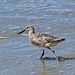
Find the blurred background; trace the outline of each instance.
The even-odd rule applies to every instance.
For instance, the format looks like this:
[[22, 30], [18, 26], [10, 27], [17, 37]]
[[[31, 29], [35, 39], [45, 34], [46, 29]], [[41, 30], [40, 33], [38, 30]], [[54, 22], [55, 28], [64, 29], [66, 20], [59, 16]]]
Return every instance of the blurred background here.
[[[75, 75], [75, 0], [38, 0], [0, 0], [0, 75]], [[57, 64], [56, 65], [56, 60], [52, 59], [41, 60], [39, 59], [41, 55], [42, 51], [42, 49], [32, 45], [29, 40], [28, 36], [28, 32], [26, 32], [20, 35], [18, 35], [18, 31], [19, 32], [24, 29], [29, 24], [30, 24], [34, 26], [36, 31], [39, 32], [43, 33], [47, 33], [57, 37], [65, 37], [66, 39], [67, 40], [63, 42], [58, 44], [58, 45], [52, 48], [53, 49], [55, 50], [57, 56], [60, 56], [65, 58], [65, 59]], [[53, 57], [54, 59], [54, 56], [52, 52], [48, 50], [45, 51], [45, 56], [43, 57]]]

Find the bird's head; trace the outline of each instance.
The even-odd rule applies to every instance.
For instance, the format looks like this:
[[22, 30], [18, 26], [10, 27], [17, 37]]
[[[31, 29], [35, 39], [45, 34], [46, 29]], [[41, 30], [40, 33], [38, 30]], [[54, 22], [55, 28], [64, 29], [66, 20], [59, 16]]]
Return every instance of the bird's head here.
[[23, 33], [25, 31], [34, 31], [34, 27], [32, 25], [28, 25], [25, 29], [18, 33], [19, 34]]

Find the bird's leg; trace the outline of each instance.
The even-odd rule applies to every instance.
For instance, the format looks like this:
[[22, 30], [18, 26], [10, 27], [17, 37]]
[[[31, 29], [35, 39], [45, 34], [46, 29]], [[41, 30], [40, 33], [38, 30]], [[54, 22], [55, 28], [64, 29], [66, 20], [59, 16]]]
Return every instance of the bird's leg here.
[[43, 52], [40, 58], [41, 59], [44, 55], [44, 50], [43, 48]]
[[56, 55], [54, 50], [52, 50], [49, 46], [48, 49], [50, 49], [53, 53], [55, 56], [57, 61], [58, 61], [58, 57]]

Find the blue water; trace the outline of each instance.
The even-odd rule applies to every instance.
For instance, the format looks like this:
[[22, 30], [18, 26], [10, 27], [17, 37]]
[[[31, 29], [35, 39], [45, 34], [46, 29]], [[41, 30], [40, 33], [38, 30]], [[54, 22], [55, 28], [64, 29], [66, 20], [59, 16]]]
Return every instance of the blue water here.
[[[62, 0], [64, 1], [58, 0], [0, 0], [0, 75], [75, 75], [75, 1], [73, 0]], [[28, 32], [26, 32], [20, 35], [17, 35], [17, 33], [24, 29], [29, 24], [30, 24], [34, 26], [36, 31], [39, 32], [43, 33], [47, 33], [57, 37], [65, 37], [66, 39], [67, 40], [63, 42], [52, 48], [53, 49], [55, 50], [57, 56], [60, 56], [65, 58], [64, 61], [62, 61], [57, 64], [56, 65], [56, 60], [52, 59], [48, 59], [40, 61], [42, 60], [39, 59], [40, 55], [41, 57], [42, 49], [39, 48], [32, 45], [29, 40], [28, 36]], [[46, 52], [45, 50], [45, 56], [43, 57], [52, 57], [54, 58], [53, 54], [48, 49]]]

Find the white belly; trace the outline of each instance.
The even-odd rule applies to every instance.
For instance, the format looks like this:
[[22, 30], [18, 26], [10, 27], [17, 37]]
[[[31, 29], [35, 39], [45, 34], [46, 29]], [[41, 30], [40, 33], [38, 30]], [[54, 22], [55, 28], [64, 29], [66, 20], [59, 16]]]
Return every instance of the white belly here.
[[45, 47], [52, 47], [57, 45], [58, 43], [59, 42], [56, 42], [52, 43], [47, 43], [46, 42]]
[[50, 47], [56, 46], [58, 43], [59, 42], [49, 43], [44, 43], [46, 44], [42, 43], [38, 43], [32, 42], [32, 44], [36, 46], [45, 48]]

